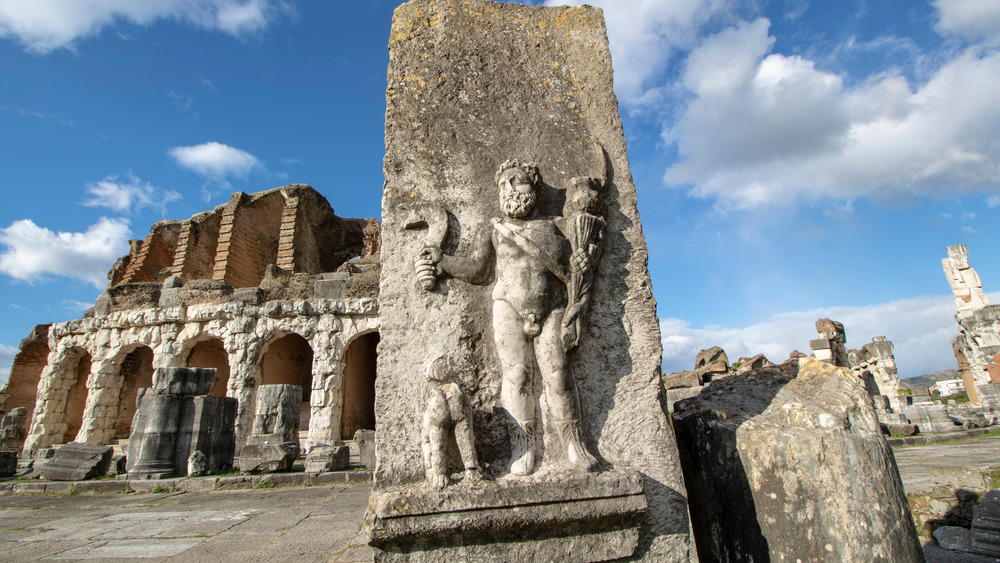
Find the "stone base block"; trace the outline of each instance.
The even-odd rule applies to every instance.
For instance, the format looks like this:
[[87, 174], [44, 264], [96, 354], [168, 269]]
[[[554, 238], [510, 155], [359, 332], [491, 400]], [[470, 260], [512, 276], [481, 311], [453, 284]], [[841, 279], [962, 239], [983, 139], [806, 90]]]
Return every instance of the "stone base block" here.
[[108, 471], [113, 453], [113, 447], [96, 444], [71, 442], [59, 448], [51, 460], [39, 470], [41, 477], [49, 480], [72, 481], [80, 481], [105, 475]]
[[916, 434], [918, 430], [917, 426], [912, 424], [883, 423], [880, 424], [883, 434], [894, 436], [911, 436]]
[[297, 443], [286, 442], [274, 444], [247, 444], [241, 449], [239, 459], [239, 466], [241, 473], [270, 473], [290, 470], [299, 453], [299, 447]]
[[17, 453], [13, 451], [0, 451], [0, 477], [10, 477], [15, 475], [17, 471], [18, 465]]
[[359, 460], [362, 465], [371, 470], [375, 469], [376, 456], [375, 455], [375, 430], [362, 429], [355, 431], [354, 440], [359, 452]]
[[346, 445], [341, 445], [337, 446], [322, 446], [314, 448], [306, 455], [305, 470], [308, 473], [322, 473], [340, 470], [348, 467], [350, 460], [350, 448]]
[[638, 546], [639, 529], [647, 508], [642, 479], [636, 471], [616, 470], [598, 474], [555, 474], [490, 481], [461, 482], [438, 491], [421, 485], [373, 492], [367, 517], [375, 561], [602, 561], [631, 557]]
[[127, 469], [127, 459], [125, 455], [113, 455], [111, 463], [109, 465], [109, 469], [106, 475], [115, 476], [126, 473]]
[[994, 489], [987, 492], [980, 500], [974, 509], [974, 513], [971, 530], [971, 551], [981, 555], [1000, 558], [1000, 490]]

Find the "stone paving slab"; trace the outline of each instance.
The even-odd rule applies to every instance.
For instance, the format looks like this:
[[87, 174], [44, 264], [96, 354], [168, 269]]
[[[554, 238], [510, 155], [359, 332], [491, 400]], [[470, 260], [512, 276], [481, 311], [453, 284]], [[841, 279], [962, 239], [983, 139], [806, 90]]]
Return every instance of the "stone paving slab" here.
[[277, 561], [294, 559], [296, 563], [312, 561], [370, 561], [372, 556], [361, 528], [370, 485], [337, 485], [236, 491], [180, 492], [165, 494], [101, 494], [66, 496], [0, 496], [0, 561], [75, 560], [93, 562], [131, 561]]
[[968, 469], [985, 469], [1000, 464], [1000, 436], [976, 438], [955, 442], [905, 447], [894, 447], [893, 451], [907, 494], [929, 493], [934, 483], [930, 476], [930, 469], [940, 467], [956, 467]]

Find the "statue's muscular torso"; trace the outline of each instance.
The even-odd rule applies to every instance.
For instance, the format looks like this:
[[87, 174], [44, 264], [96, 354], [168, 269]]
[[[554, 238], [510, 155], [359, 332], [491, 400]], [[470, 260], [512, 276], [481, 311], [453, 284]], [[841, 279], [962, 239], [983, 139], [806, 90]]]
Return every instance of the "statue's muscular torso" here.
[[551, 262], [564, 266], [567, 262], [569, 247], [568, 241], [563, 237], [551, 219], [542, 218], [527, 220], [505, 219], [490, 224], [491, 238], [496, 256], [496, 281], [493, 291], [493, 300], [503, 300], [523, 316], [531, 312], [542, 319], [555, 308], [564, 307], [566, 302], [565, 287], [541, 259], [531, 255], [514, 240], [503, 232], [497, 223], [507, 226], [551, 258]]

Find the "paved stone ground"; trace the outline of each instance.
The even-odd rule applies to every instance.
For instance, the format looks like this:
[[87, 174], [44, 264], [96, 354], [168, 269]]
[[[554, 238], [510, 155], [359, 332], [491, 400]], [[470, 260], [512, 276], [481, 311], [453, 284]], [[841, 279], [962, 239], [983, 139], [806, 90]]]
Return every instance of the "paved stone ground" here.
[[1000, 464], [1000, 435], [990, 437], [976, 438], [955, 442], [894, 448], [894, 454], [907, 494], [930, 492], [933, 485], [929, 473], [930, 469], [936, 467], [960, 467], [968, 469], [984, 469]]
[[372, 555], [361, 526], [370, 490], [370, 485], [340, 485], [231, 491], [117, 494], [94, 494], [67, 496], [30, 495], [0, 497], [0, 560], [7, 562], [47, 560], [110, 562], [131, 560], [184, 562], [236, 561], [352, 562], [371, 561]]
[[[68, 561], [113, 562], [130, 560], [184, 562], [237, 561], [350, 562], [371, 561], [372, 554], [361, 527], [371, 485], [355, 484], [196, 492], [56, 495], [0, 495], [0, 560], [7, 562], [63, 560]], [[895, 455], [907, 492], [916, 492], [930, 488], [930, 467], [960, 466], [982, 468], [1000, 464], [1000, 437], [973, 438], [961, 442], [896, 448]], [[948, 552], [936, 557], [929, 552], [929, 561], [950, 561]]]

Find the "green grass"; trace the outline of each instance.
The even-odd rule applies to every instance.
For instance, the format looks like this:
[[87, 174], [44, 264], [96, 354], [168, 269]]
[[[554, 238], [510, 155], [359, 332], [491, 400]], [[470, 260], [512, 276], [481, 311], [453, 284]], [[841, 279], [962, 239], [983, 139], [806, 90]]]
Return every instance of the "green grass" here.
[[987, 490], [996, 489], [1000, 489], [1000, 465], [997, 465], [983, 471], [983, 476]]
[[168, 493], [173, 492], [169, 488], [162, 486], [158, 486], [151, 491], [149, 492], [159, 494]]
[[124, 494], [131, 494], [137, 492], [131, 487], [126, 485], [124, 489], [121, 492]]
[[256, 484], [255, 489], [268, 489], [275, 488], [278, 486], [276, 482], [272, 480], [268, 479], [263, 479]]

